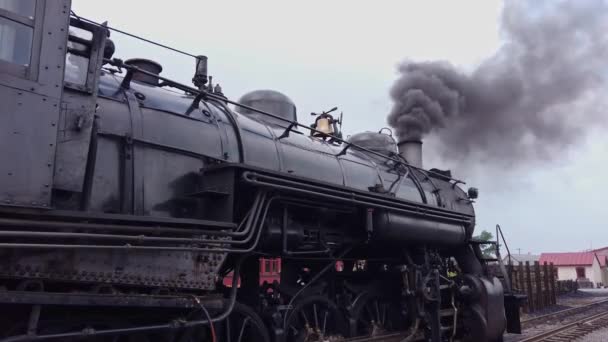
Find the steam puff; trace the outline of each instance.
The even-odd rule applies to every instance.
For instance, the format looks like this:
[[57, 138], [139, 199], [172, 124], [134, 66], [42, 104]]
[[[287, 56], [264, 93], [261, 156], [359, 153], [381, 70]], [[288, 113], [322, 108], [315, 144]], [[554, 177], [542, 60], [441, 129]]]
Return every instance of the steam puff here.
[[387, 121], [393, 127], [401, 140], [431, 135], [438, 140], [440, 151], [444, 158], [462, 160], [474, 155], [483, 159], [506, 162], [524, 159], [552, 159], [555, 150], [570, 146], [603, 117], [595, 105], [603, 100], [605, 84], [603, 74], [608, 72], [608, 7], [604, 1], [597, 0], [557, 1], [543, 1], [531, 0], [527, 2], [519, 1], [506, 1], [501, 20], [501, 32], [505, 40], [500, 50], [472, 72], [465, 74], [446, 62], [419, 62], [405, 61], [397, 67], [400, 76], [391, 89], [390, 95], [394, 103]]

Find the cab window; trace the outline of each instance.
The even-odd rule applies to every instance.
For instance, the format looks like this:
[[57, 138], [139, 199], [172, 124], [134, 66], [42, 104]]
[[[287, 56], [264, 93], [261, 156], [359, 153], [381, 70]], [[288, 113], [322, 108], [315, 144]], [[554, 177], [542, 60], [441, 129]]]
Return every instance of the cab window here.
[[93, 43], [93, 33], [71, 25], [69, 29], [68, 48], [68, 53], [66, 54], [65, 75], [64, 79], [69, 85], [82, 86], [86, 86], [89, 65], [90, 47]]
[[36, 0], [0, 0], [0, 61], [7, 62], [17, 66], [16, 70], [24, 73], [31, 64], [32, 50], [32, 44], [34, 32], [34, 19], [36, 4]]

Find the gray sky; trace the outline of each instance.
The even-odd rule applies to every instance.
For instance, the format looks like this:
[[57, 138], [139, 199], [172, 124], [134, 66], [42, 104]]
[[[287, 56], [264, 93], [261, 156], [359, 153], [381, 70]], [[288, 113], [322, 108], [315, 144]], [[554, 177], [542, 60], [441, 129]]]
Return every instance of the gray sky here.
[[[255, 89], [268, 88], [284, 92], [297, 103], [300, 122], [312, 121], [308, 113], [337, 106], [345, 113], [344, 128], [346, 134], [367, 130], [377, 130], [386, 126], [386, 117], [391, 107], [388, 92], [396, 77], [396, 65], [405, 58], [413, 60], [446, 60], [466, 70], [472, 69], [499, 48], [501, 43], [498, 30], [501, 2], [496, 0], [460, 1], [305, 1], [174, 1], [169, 3], [152, 1], [73, 0], [73, 8], [77, 14], [98, 21], [109, 20], [109, 25], [197, 54], [209, 56], [209, 72], [230, 98], [236, 99], [244, 93]], [[604, 207], [604, 193], [608, 188], [608, 136], [598, 127], [554, 162], [527, 167], [523, 165], [511, 170], [500, 170], [480, 164], [465, 174], [455, 175], [481, 190], [477, 206], [478, 229], [493, 230], [496, 222], [502, 226], [512, 252], [520, 248], [521, 252], [576, 251], [608, 245], [608, 208]], [[164, 65], [163, 75], [189, 84], [195, 63], [189, 58], [112, 33], [117, 49], [115, 56], [123, 59], [138, 57], [153, 59]], [[444, 162], [433, 156], [433, 141], [425, 144], [424, 155], [426, 167], [450, 168]]]

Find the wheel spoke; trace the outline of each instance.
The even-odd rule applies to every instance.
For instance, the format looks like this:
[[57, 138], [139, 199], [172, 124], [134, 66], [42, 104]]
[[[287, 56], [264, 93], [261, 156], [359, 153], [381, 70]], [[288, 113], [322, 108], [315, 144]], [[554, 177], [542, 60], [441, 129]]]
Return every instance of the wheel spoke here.
[[374, 319], [373, 313], [372, 312], [369, 306], [367, 304], [365, 307], [365, 312], [368, 316], [370, 320], [370, 321]]
[[319, 323], [317, 313], [317, 308], [316, 304], [313, 304], [313, 308], [315, 324], [315, 328], [318, 329], [319, 327]]
[[302, 311], [300, 311], [301, 314], [303, 318], [306, 325], [309, 326], [310, 326], [308, 319], [303, 309]]
[[361, 335], [367, 335], [393, 331], [407, 327], [406, 318], [405, 314], [400, 310], [401, 304], [395, 299], [386, 297], [382, 294], [373, 294], [359, 300], [351, 309], [352, 318], [357, 322], [356, 329], [356, 334]]
[[347, 336], [348, 332], [343, 314], [335, 303], [323, 296], [318, 295], [306, 298], [296, 305], [291, 313], [286, 317], [285, 326], [286, 341], [299, 341], [300, 337], [305, 337], [303, 341], [309, 342], [326, 340], [327, 336], [333, 336], [340, 338]]
[[242, 338], [244, 334], [245, 330], [245, 329], [247, 325], [250, 320], [250, 317], [246, 317], [241, 327], [237, 342], [242, 342]]
[[226, 328], [227, 342], [231, 342], [231, 330], [232, 332], [230, 325], [230, 317], [228, 317], [226, 321]]
[[219, 331], [218, 339], [228, 342], [243, 342], [252, 341], [269, 342], [270, 338], [269, 333], [262, 320], [254, 310], [243, 304], [237, 302], [234, 307], [232, 313], [224, 321], [221, 326], [223, 331]]
[[374, 301], [376, 313], [376, 322], [379, 323], [380, 321], [380, 315], [378, 301], [376, 300]]

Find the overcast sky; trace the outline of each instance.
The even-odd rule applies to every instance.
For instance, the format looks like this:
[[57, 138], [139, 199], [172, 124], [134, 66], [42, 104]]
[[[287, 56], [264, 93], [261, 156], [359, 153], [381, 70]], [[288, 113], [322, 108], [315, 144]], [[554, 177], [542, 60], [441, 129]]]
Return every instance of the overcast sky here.
[[[402, 60], [446, 60], [466, 70], [473, 69], [500, 47], [499, 20], [502, 2], [495, 0], [461, 1], [298, 1], [176, 1], [168, 2], [107, 0], [103, 1], [73, 0], [73, 10], [79, 15], [98, 21], [108, 20], [109, 25], [209, 58], [209, 72], [230, 98], [235, 99], [249, 91], [262, 88], [279, 90], [292, 98], [298, 107], [299, 121], [306, 123], [312, 121], [308, 113], [337, 106], [345, 113], [344, 134], [387, 127], [386, 116], [391, 106], [388, 90], [396, 78], [395, 66]], [[531, 252], [577, 251], [608, 246], [608, 212], [605, 196], [608, 185], [608, 136], [599, 128], [588, 136], [581, 136], [579, 144], [567, 151], [555, 162], [527, 167], [523, 165], [512, 170], [498, 170], [478, 164], [466, 173], [454, 175], [481, 190], [476, 207], [479, 230], [493, 230], [496, 223], [502, 226], [512, 251]], [[124, 59], [135, 57], [152, 59], [164, 65], [163, 75], [189, 84], [195, 63], [190, 58], [112, 33], [117, 49], [115, 56]], [[446, 163], [433, 157], [433, 143], [426, 143], [424, 151], [425, 167], [448, 168]]]

